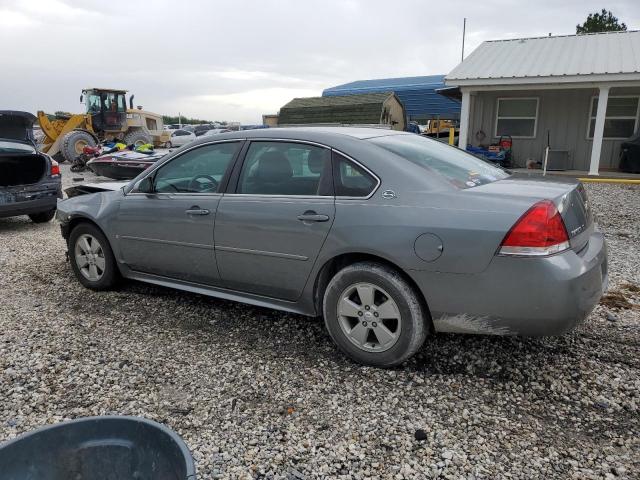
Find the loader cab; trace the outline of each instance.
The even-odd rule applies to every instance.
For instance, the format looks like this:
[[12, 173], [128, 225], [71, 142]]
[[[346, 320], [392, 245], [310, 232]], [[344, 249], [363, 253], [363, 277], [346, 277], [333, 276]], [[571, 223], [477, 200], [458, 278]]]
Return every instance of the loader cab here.
[[127, 122], [126, 103], [125, 95], [127, 91], [121, 90], [91, 89], [87, 89], [82, 92], [81, 100], [85, 102], [87, 114], [91, 116], [92, 128], [97, 132], [120, 132], [125, 130]]

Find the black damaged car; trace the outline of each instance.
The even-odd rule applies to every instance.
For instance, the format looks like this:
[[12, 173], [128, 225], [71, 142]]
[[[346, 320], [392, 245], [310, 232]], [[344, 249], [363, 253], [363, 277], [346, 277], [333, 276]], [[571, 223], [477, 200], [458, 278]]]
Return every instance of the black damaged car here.
[[54, 217], [58, 198], [62, 198], [60, 169], [57, 162], [47, 155], [38, 151], [33, 136], [33, 127], [36, 117], [29, 112], [0, 110], [0, 218], [23, 215], [27, 215], [36, 223], [48, 222]]

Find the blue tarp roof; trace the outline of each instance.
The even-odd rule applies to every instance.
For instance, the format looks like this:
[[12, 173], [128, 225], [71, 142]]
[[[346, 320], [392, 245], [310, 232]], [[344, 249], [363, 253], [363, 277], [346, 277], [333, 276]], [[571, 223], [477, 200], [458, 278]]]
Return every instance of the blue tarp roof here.
[[443, 75], [426, 76], [365, 80], [356, 81], [325, 89], [322, 96], [334, 96], [393, 91], [404, 104], [406, 112], [410, 119], [425, 118], [459, 118], [460, 110], [460, 102], [439, 94], [434, 90], [445, 87]]

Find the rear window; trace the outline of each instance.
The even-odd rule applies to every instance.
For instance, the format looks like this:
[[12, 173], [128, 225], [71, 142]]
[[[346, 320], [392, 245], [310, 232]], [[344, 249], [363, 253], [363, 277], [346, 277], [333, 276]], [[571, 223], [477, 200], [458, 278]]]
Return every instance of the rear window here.
[[425, 168], [426, 170], [437, 173], [458, 188], [465, 189], [493, 182], [502, 179], [509, 177], [509, 173], [459, 149], [437, 141], [414, 135], [406, 134], [379, 137], [368, 139], [373, 143], [410, 161]]

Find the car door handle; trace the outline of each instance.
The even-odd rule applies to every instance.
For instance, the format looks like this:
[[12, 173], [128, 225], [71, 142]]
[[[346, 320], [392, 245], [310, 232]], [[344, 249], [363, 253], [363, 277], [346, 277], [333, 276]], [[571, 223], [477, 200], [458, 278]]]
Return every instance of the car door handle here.
[[207, 215], [211, 212], [207, 209], [200, 209], [199, 207], [195, 206], [185, 211], [186, 214], [191, 215]]
[[317, 214], [314, 212], [306, 212], [303, 214], [298, 216], [297, 219], [304, 222], [325, 222], [329, 220], [329, 215]]

